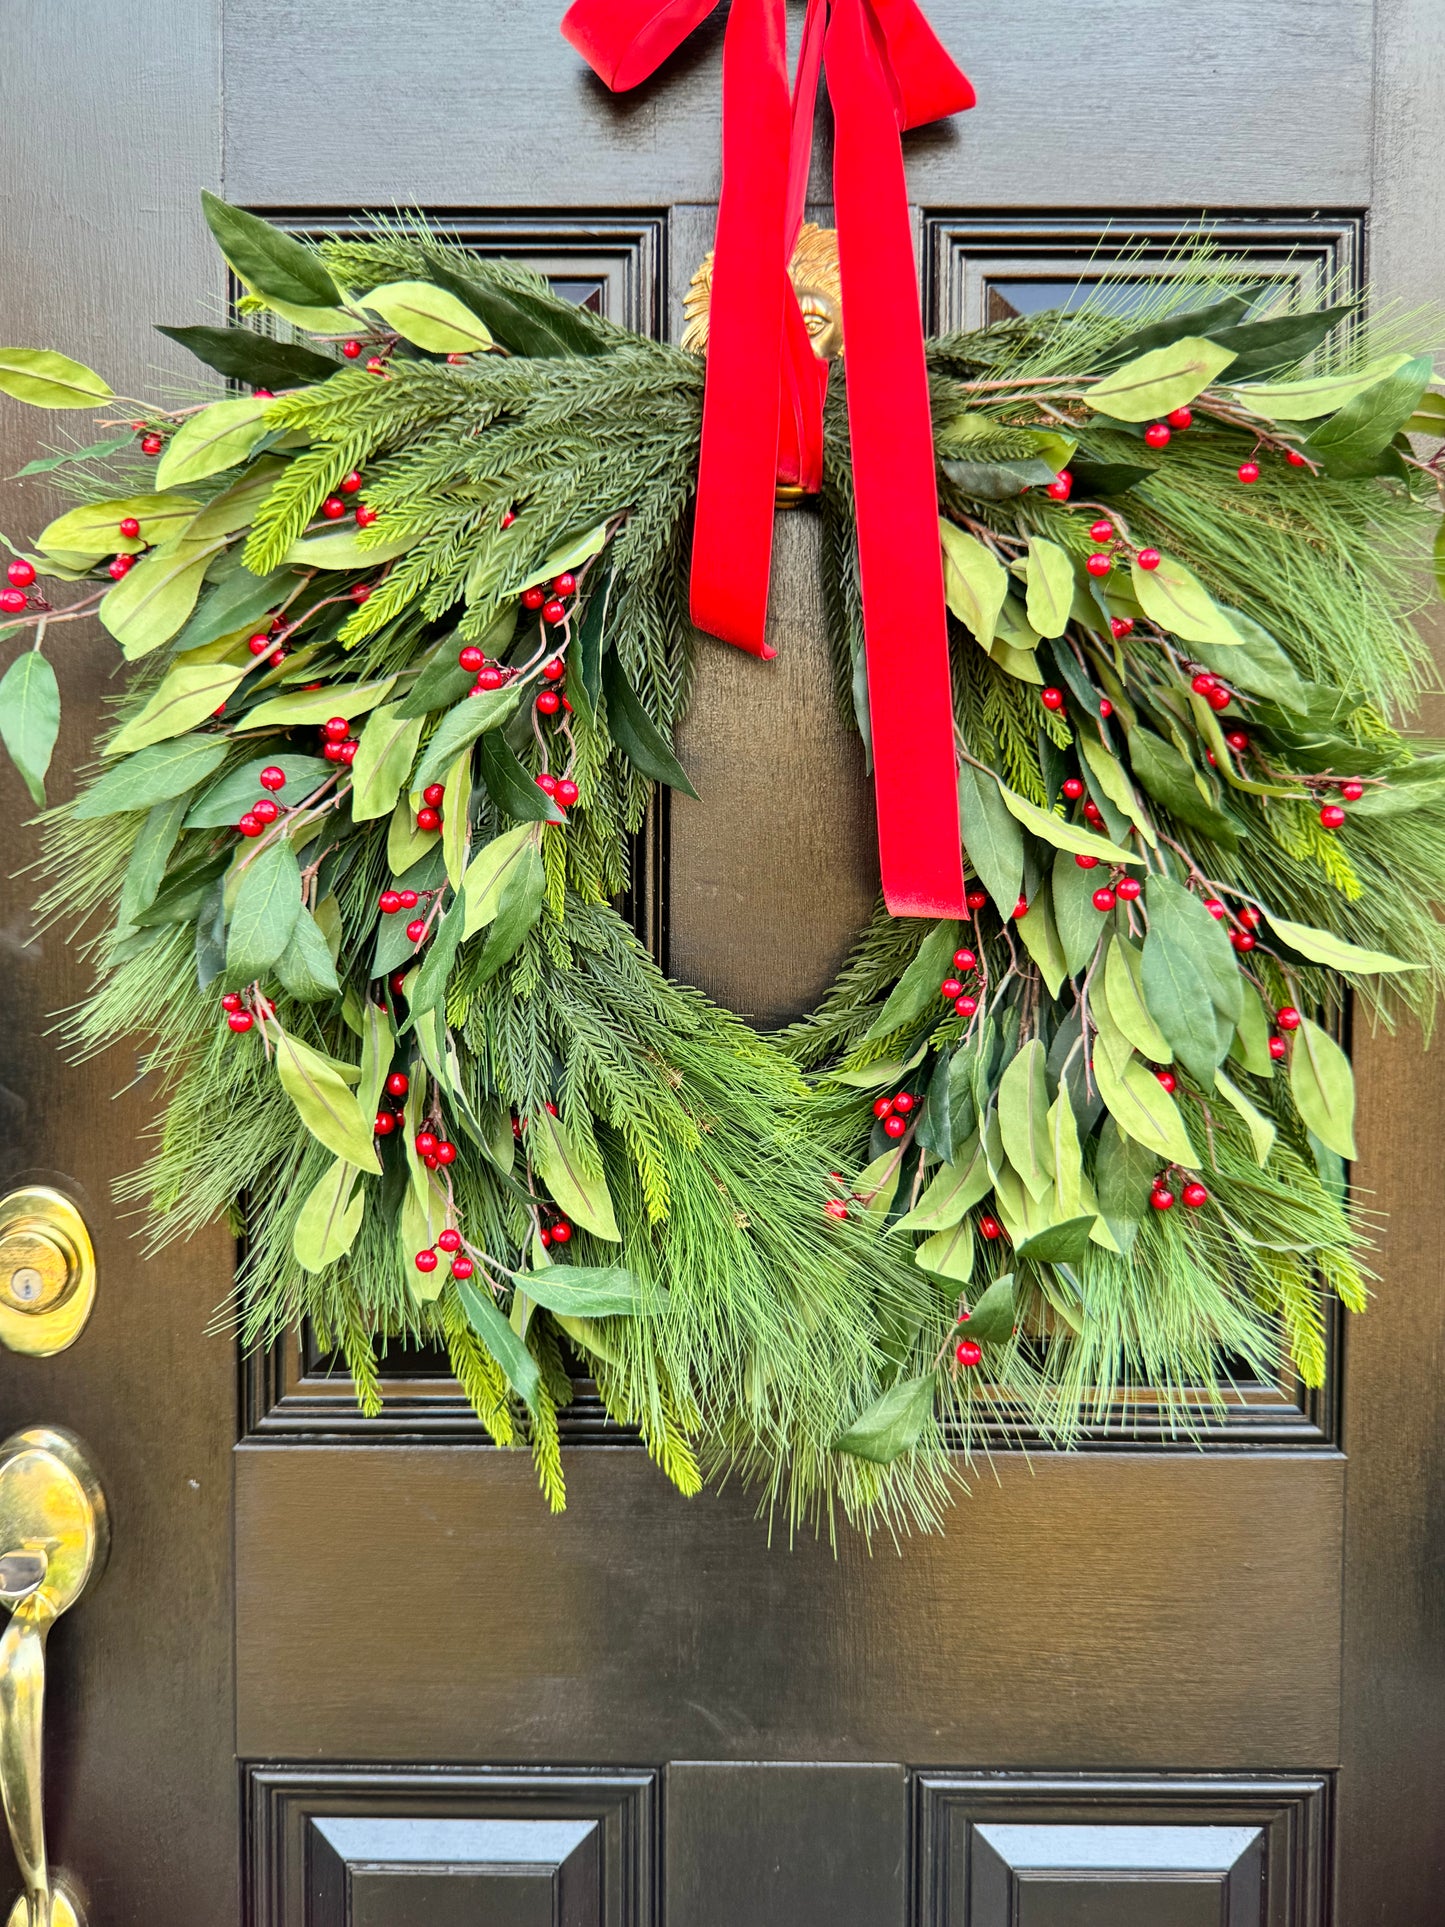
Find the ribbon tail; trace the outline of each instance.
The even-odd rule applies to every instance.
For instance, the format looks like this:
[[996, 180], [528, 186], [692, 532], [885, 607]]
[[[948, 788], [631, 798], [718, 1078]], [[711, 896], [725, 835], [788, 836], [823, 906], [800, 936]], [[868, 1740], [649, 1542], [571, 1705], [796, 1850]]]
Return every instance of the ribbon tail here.
[[965, 909], [951, 683], [929, 395], [910, 218], [894, 94], [860, 0], [835, 0], [827, 43], [827, 79], [836, 117], [834, 177], [846, 337], [846, 363], [882, 881], [885, 900], [893, 916], [962, 916]]

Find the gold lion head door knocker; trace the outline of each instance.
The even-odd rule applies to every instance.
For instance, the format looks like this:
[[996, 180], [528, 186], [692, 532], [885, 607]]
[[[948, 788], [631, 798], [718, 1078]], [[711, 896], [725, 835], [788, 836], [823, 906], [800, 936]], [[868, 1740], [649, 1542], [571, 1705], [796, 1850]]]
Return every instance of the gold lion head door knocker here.
[[[790, 264], [790, 275], [815, 354], [823, 361], [842, 358], [843, 350], [841, 282], [836, 231], [804, 222]], [[686, 322], [680, 343], [685, 351], [705, 356], [707, 348], [714, 254], [710, 250], [694, 273], [684, 304]], [[794, 507], [808, 498], [805, 489], [780, 482], [775, 493], [777, 507]]]

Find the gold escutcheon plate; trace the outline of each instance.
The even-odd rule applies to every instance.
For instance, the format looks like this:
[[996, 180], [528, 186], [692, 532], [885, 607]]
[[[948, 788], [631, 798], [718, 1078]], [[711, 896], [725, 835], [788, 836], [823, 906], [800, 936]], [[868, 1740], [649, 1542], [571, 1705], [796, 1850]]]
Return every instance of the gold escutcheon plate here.
[[0, 1342], [14, 1352], [41, 1357], [57, 1354], [76, 1342], [90, 1317], [96, 1294], [96, 1266], [93, 1246], [87, 1227], [74, 1203], [60, 1192], [45, 1186], [26, 1186], [0, 1198]]

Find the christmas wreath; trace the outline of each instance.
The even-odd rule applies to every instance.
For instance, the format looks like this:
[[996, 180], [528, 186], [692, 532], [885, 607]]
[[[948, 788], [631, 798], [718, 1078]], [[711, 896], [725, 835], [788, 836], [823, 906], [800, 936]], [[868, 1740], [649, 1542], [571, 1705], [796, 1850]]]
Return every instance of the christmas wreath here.
[[[1445, 426], [1428, 361], [1366, 331], [1356, 306], [1266, 313], [1227, 265], [1180, 272], [1128, 313], [1106, 300], [926, 344], [967, 894], [956, 916], [875, 916], [817, 1009], [768, 1037], [661, 973], [615, 907], [653, 784], [689, 787], [671, 741], [687, 688], [686, 574], [705, 385], [701, 360], [568, 306], [524, 268], [477, 258], [415, 223], [313, 246], [209, 197], [206, 213], [246, 298], [294, 326], [288, 341], [239, 325], [165, 330], [246, 392], [166, 411], [119, 399], [92, 371], [53, 351], [0, 350], [0, 389], [42, 407], [110, 410], [113, 438], [28, 464], [74, 499], [10, 564], [0, 604], [23, 650], [0, 682], [0, 730], [38, 805], [57, 727], [56, 681], [43, 650], [64, 624], [97, 615], [129, 666], [92, 772], [42, 819], [48, 879], [39, 915], [87, 927], [96, 983], [65, 1024], [80, 1053], [139, 1032], [168, 1094], [148, 1161], [121, 1186], [163, 1241], [227, 1214], [244, 1237], [236, 1317], [249, 1343], [309, 1319], [376, 1410], [378, 1337], [438, 1342], [496, 1442], [528, 1441], [553, 1507], [564, 1499], [556, 1420], [578, 1362], [682, 1491], [735, 1467], [793, 1514], [930, 1520], [979, 1421], [1001, 1411], [1064, 1442], [1123, 1389], [1147, 1383], [1177, 1412], [1288, 1355], [1307, 1384], [1323, 1373], [1323, 1295], [1363, 1306], [1362, 1237], [1344, 1192], [1354, 1094], [1339, 1027], [1346, 1010], [1428, 1012], [1445, 970], [1445, 750], [1400, 733], [1427, 666], [1409, 619], [1436, 515], [1436, 476], [1406, 438]], [[836, 382], [824, 405], [819, 514], [839, 699], [870, 734], [847, 394]]]

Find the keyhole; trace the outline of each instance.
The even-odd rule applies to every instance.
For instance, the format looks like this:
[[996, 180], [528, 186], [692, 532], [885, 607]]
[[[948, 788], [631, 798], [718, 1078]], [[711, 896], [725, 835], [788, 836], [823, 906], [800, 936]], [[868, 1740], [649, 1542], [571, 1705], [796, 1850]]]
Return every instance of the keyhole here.
[[16, 1302], [25, 1305], [33, 1304], [40, 1296], [43, 1289], [43, 1279], [41, 1273], [33, 1267], [22, 1266], [12, 1272], [9, 1284], [10, 1292]]

